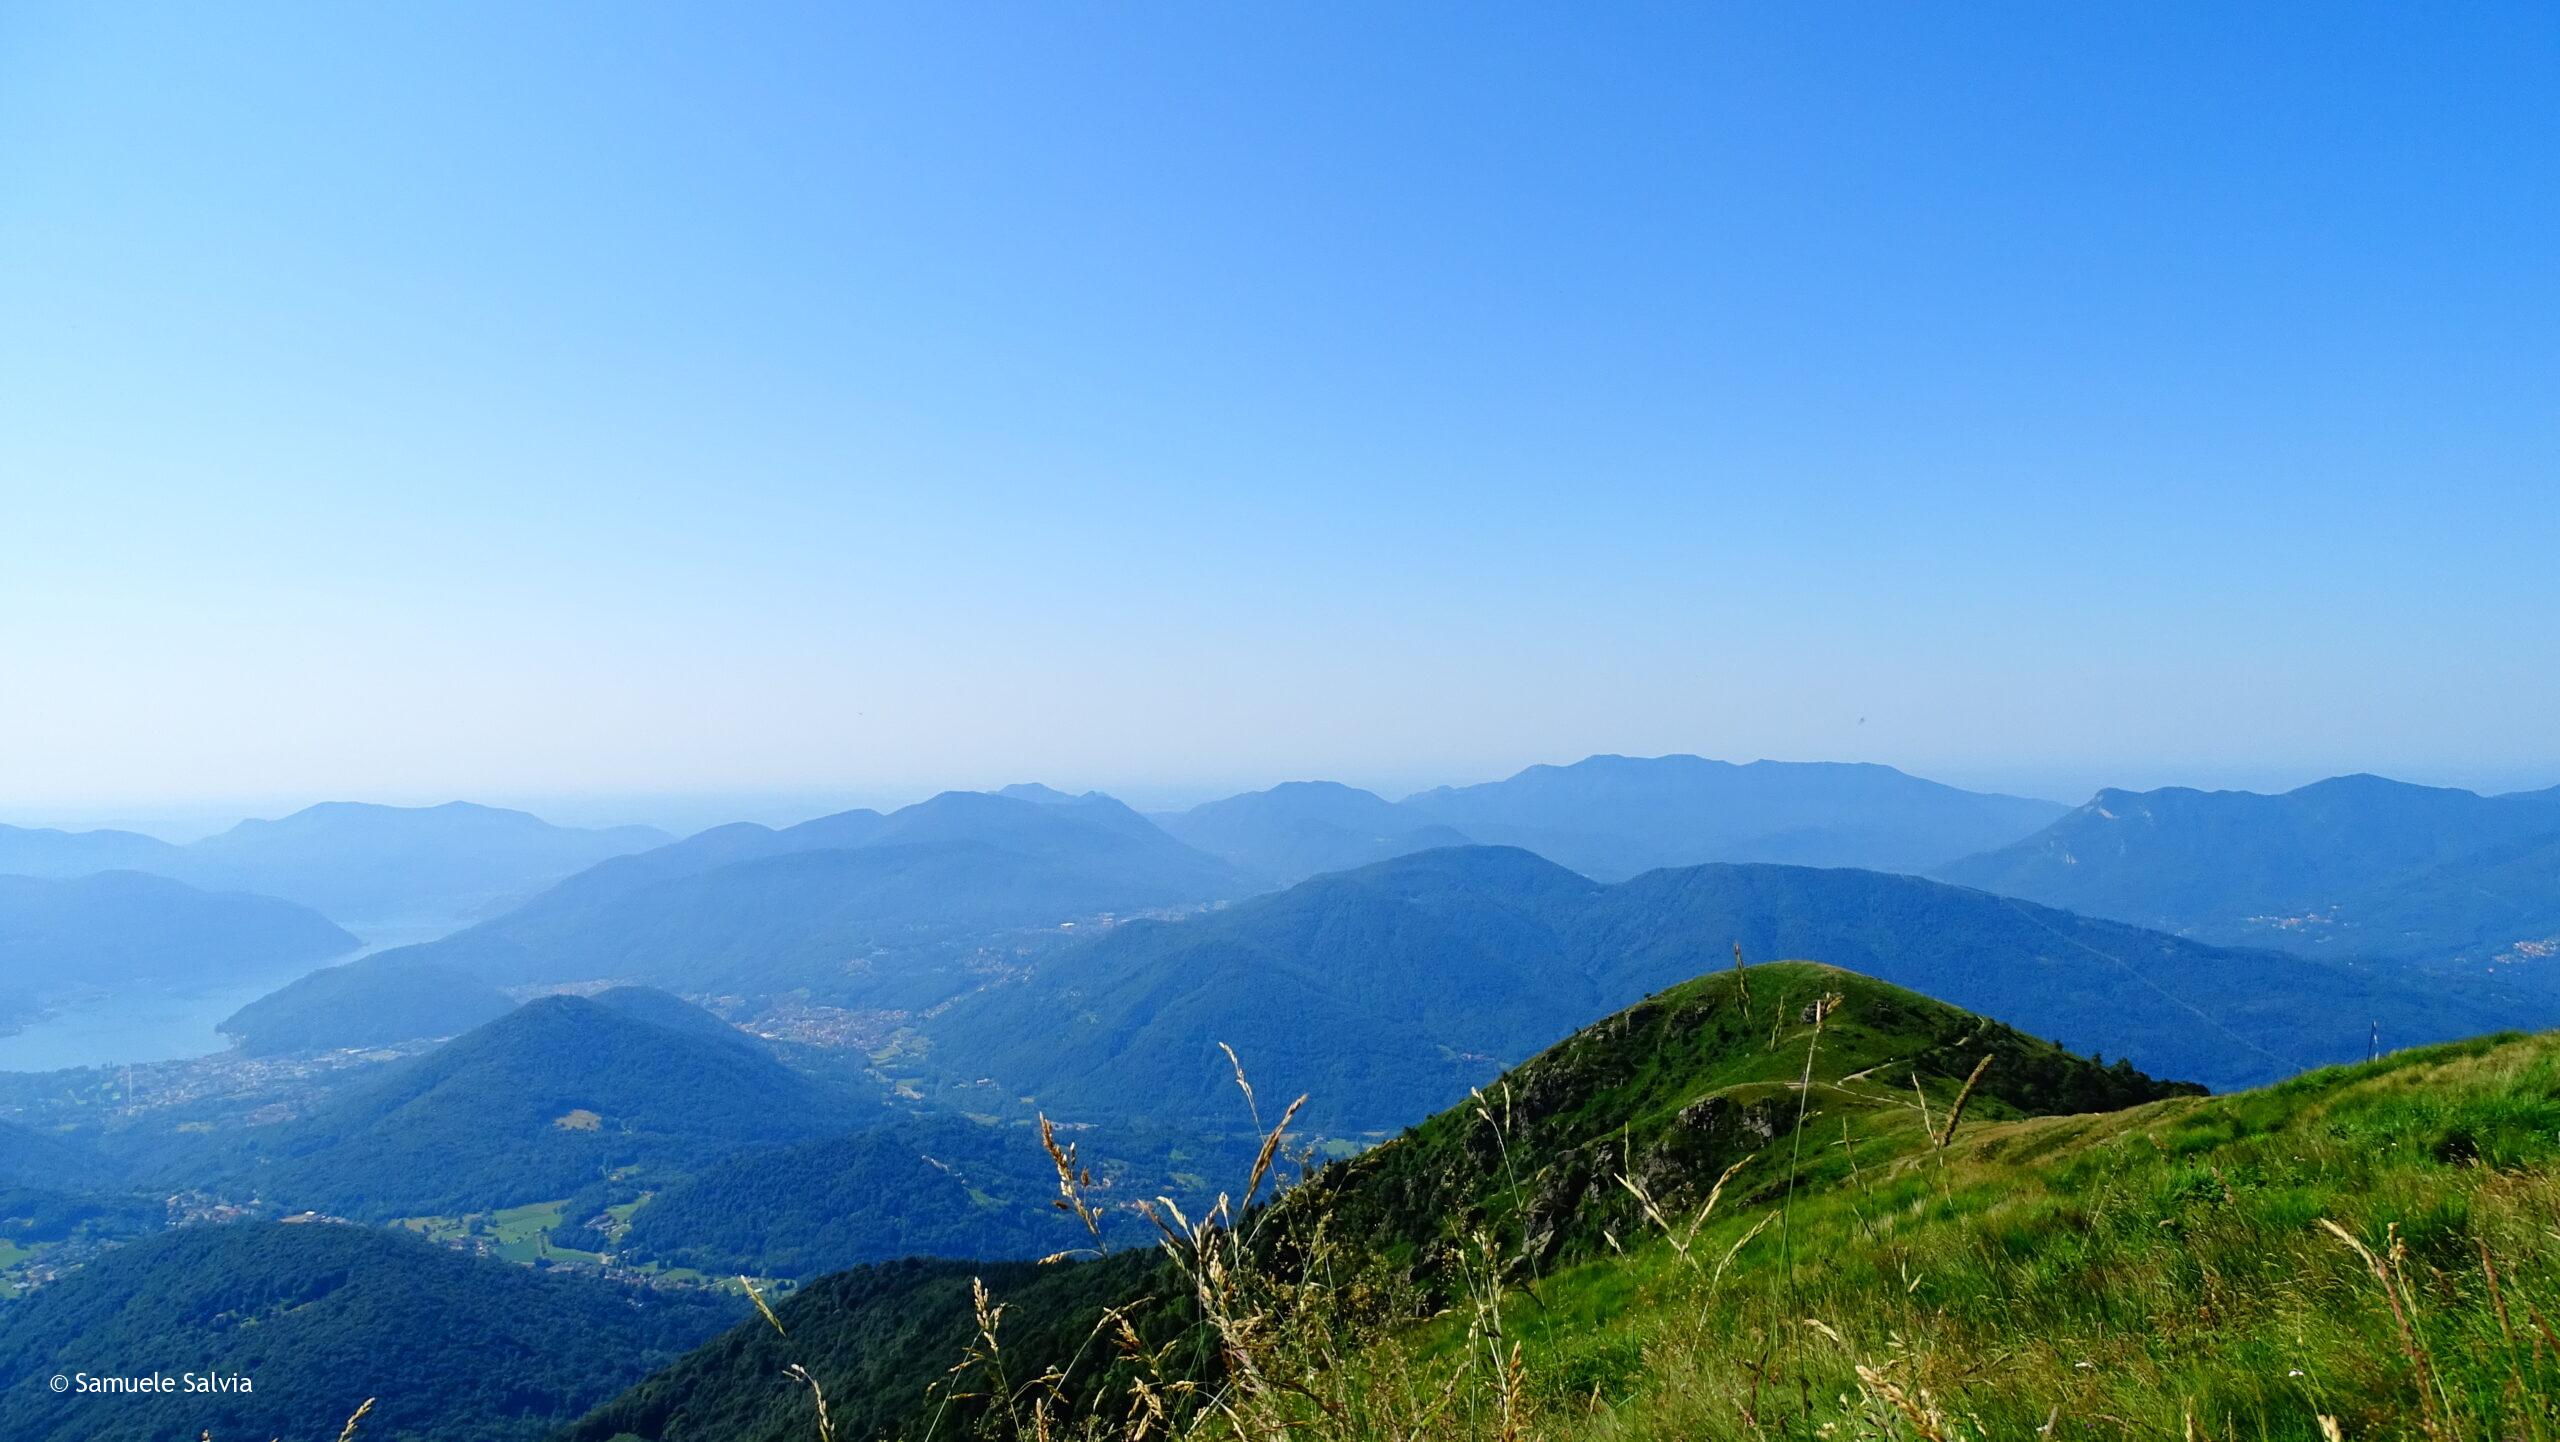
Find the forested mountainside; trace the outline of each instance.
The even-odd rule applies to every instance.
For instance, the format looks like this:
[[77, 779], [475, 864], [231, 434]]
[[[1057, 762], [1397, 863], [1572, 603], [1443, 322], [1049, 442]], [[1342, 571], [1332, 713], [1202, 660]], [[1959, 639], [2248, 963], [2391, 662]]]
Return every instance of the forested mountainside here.
[[221, 1023], [220, 1029], [245, 1055], [267, 1055], [372, 1046], [456, 1035], [504, 1014], [516, 1004], [502, 992], [460, 969], [400, 955], [374, 955], [341, 965], [320, 969], [244, 1006]]
[[990, 1075], [1062, 1115], [1231, 1120], [1220, 1042], [1256, 1058], [1274, 1084], [1315, 1094], [1314, 1122], [1323, 1130], [1393, 1129], [1466, 1093], [1586, 1020], [1731, 959], [1736, 942], [1748, 957], [1809, 954], [2005, 1016], [2032, 1033], [2129, 1059], [2146, 1070], [2229, 1088], [2366, 1052], [2376, 1023], [2397, 1042], [2465, 1035], [2528, 1015], [2483, 985], [2453, 985], [2271, 952], [2222, 949], [1921, 879], [1855, 871], [1728, 864], [1664, 871], [1605, 886], [1514, 848], [1460, 848], [1400, 858], [1180, 921], [1134, 923], [1043, 958], [1025, 979], [990, 987], [951, 1006], [926, 1028], [932, 1063], [959, 1075]]
[[13, 1122], [0, 1121], [0, 1187], [80, 1188], [99, 1184], [112, 1170], [108, 1163], [88, 1148]]
[[[328, 1438], [369, 1398], [374, 1404], [356, 1435], [420, 1442], [504, 1442], [535, 1438], [724, 1327], [745, 1309], [744, 1300], [702, 1291], [647, 1291], [473, 1258], [373, 1227], [246, 1222], [181, 1228], [115, 1250], [32, 1296], [0, 1307], [0, 1364], [16, 1382], [0, 1392], [0, 1433], [17, 1442], [154, 1442], [190, 1436]], [[155, 1375], [249, 1377], [248, 1391], [175, 1391], [162, 1395], [56, 1395], [48, 1377]]]
[[[617, 1261], [691, 1268], [717, 1275], [744, 1273], [803, 1279], [861, 1264], [911, 1257], [1033, 1259], [1075, 1247], [1079, 1240], [1060, 1231], [1058, 1174], [1033, 1122], [1000, 1123], [920, 1112], [868, 1130], [787, 1146], [744, 1151], [657, 1192], [630, 1214], [628, 1230], [611, 1245]], [[1116, 1203], [1169, 1196], [1202, 1205], [1252, 1154], [1255, 1142], [1244, 1132], [1190, 1133], [1141, 1126], [1098, 1128], [1069, 1125], [1055, 1131], [1055, 1144], [1074, 1148], [1079, 1169], [1090, 1173], [1092, 1194]], [[1144, 1246], [1152, 1234], [1135, 1212], [1114, 1206], [1105, 1232], [1113, 1246]]]
[[688, 1174], [748, 1145], [808, 1140], [872, 1120], [878, 1106], [786, 1068], [752, 1040], [670, 997], [628, 1010], [609, 994], [599, 999], [557, 995], [532, 1001], [432, 1052], [395, 1065], [312, 1115], [222, 1138], [222, 1149], [166, 1163], [172, 1185], [194, 1176], [253, 1191], [280, 1204], [373, 1220], [461, 1213], [566, 1197], [596, 1178], [627, 1168], [658, 1174]]
[[2397, 958], [2480, 972], [2494, 967], [2547, 993], [2560, 989], [2550, 966], [2533, 964], [2560, 949], [2560, 803], [2551, 791], [2491, 797], [2361, 775], [2334, 778], [2279, 795], [2173, 788], [2137, 793], [2108, 790], [2031, 837], [1941, 869], [1943, 879], [2224, 944], [2274, 947], [2326, 955]]

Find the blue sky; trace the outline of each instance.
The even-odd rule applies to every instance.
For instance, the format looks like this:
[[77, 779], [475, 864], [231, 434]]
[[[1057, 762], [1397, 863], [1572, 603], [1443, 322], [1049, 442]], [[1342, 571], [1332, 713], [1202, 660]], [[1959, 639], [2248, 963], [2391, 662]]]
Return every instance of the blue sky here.
[[20, 819], [376, 799], [879, 796], [1036, 777], [1160, 798], [1323, 774], [1395, 789], [1607, 751], [1883, 760], [1947, 780], [2076, 798], [2099, 784], [2286, 784], [2349, 768], [2493, 787], [2560, 778], [2560, 12], [2549, 8], [2065, 6], [11, 6], [0, 19], [0, 799]]

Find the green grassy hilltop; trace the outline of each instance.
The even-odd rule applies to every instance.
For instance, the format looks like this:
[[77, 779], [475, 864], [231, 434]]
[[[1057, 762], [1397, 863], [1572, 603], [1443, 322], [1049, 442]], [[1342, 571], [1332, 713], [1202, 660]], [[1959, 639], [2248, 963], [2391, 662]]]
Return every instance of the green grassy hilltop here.
[[[1873, 1132], [1846, 1149], [1814, 1119], [1791, 1201], [1764, 1176], [1676, 1246], [1667, 1237], [1558, 1271], [1507, 1304], [1543, 1435], [1562, 1437], [1751, 1436], [1833, 1428], [1881, 1436], [2177, 1436], [2319, 1438], [2325, 1414], [2349, 1436], [2541, 1437], [2559, 1429], [2560, 1352], [2546, 1321], [2559, 1307], [2560, 1040], [2545, 1036], [2450, 1044], [2231, 1097], [2174, 1099], [2107, 1114], [1974, 1123], [1942, 1152], [1924, 1141], [1915, 1112], [1902, 1142]], [[1702, 1285], [1694, 1263], [1734, 1253], [1722, 1286]], [[1450, 1341], [1427, 1327], [1418, 1345], [1446, 1355]]]
[[[819, 1437], [814, 1397], [781, 1369], [797, 1361], [828, 1396], [834, 1436], [1059, 1435], [1397, 1438], [2012, 1437], [2543, 1437], [2558, 1433], [2560, 1274], [2560, 1036], [2501, 1036], [2429, 1048], [2219, 1098], [2079, 1057], [1926, 998], [1827, 967], [1779, 963], [1695, 980], [1576, 1034], [1470, 1101], [1355, 1159], [1326, 1167], [1231, 1229], [1168, 1216], [1168, 1246], [1095, 1264], [864, 1269], [818, 1282], [780, 1312], [703, 1349], [563, 1435], [581, 1442]], [[981, 1274], [988, 1285], [992, 1344], [966, 1280]]]

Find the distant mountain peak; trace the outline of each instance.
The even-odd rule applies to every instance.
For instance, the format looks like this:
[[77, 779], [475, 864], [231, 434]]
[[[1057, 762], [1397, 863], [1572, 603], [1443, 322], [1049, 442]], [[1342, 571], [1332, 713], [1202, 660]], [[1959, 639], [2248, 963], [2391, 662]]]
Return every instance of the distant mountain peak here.
[[[1043, 804], [1071, 804], [1082, 798], [1039, 782], [1021, 782], [1002, 787], [992, 794], [1007, 798]], [[1084, 796], [1091, 797], [1099, 793], [1087, 792]]]

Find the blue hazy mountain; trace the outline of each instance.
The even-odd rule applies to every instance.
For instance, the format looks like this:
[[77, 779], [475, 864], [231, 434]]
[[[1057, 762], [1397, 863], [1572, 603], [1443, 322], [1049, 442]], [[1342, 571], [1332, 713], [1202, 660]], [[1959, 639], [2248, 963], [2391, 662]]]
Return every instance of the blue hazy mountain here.
[[130, 832], [71, 832], [0, 828], [0, 873], [62, 877], [122, 869], [170, 877], [207, 890], [249, 892], [293, 901], [359, 930], [446, 929], [499, 909], [606, 858], [664, 845], [670, 838], [648, 826], [589, 829], [555, 826], [527, 813], [456, 802], [427, 808], [326, 802], [278, 819], [252, 819], [181, 848]]
[[1417, 822], [1374, 793], [1333, 782], [1304, 781], [1231, 797], [1156, 818], [1170, 833], [1199, 848], [1284, 883], [1324, 872], [1347, 869], [1418, 851], [1469, 844], [1469, 837], [1447, 825]]
[[1147, 1115], [1169, 1123], [1231, 1120], [1237, 1106], [1219, 1043], [1235, 1046], [1270, 1094], [1313, 1093], [1335, 1129], [1393, 1128], [1431, 1112], [1583, 1023], [1729, 961], [1738, 940], [1749, 957], [1818, 959], [2006, 1017], [2065, 1046], [2126, 1058], [2152, 1074], [2239, 1087], [2364, 1053], [2374, 1021], [2396, 1045], [2537, 1021], [2475, 988], [2433, 986], [2280, 952], [2230, 950], [1917, 878], [1854, 870], [1729, 863], [1658, 871], [1615, 885], [1592, 881], [1517, 848], [1471, 848], [1414, 854], [1177, 921], [1137, 922], [1042, 960], [1025, 980], [964, 997], [928, 1025], [932, 1061], [953, 1076], [983, 1075], [1065, 1117]]
[[[1030, 801], [1046, 804], [1072, 804], [1081, 799], [1076, 795], [1036, 782], [1013, 783], [997, 789], [993, 794], [1005, 798]], [[1099, 797], [1101, 793], [1085, 793], [1085, 798]]]
[[1104, 796], [1040, 801], [952, 791], [890, 814], [856, 811], [778, 831], [756, 826], [726, 826], [656, 850], [608, 862], [566, 880], [512, 912], [406, 954], [454, 965], [501, 984], [620, 979], [686, 992], [761, 994], [806, 988], [837, 1005], [924, 1007], [964, 989], [978, 948], [1017, 931], [1059, 935], [1061, 926], [1105, 914], [1191, 905], [1250, 893], [1257, 885], [1231, 865], [1179, 842], [1127, 807]]
[[596, 830], [555, 826], [527, 813], [458, 802], [415, 808], [328, 802], [276, 820], [250, 820], [187, 847], [183, 874], [187, 879], [292, 899], [338, 919], [370, 926], [444, 925], [490, 911], [606, 858], [665, 844], [666, 834], [643, 826]]
[[668, 844], [612, 858], [578, 872], [533, 895], [505, 914], [500, 927], [510, 939], [530, 944], [538, 937], [574, 933], [594, 912], [621, 896], [732, 864], [809, 851], [852, 848], [867, 844], [887, 821], [877, 810], [856, 809], [781, 828], [742, 822], [714, 827]]
[[195, 984], [343, 955], [358, 948], [359, 940], [311, 909], [267, 896], [205, 891], [171, 879], [129, 870], [63, 879], [0, 875], [0, 986], [44, 991], [71, 985], [109, 987], [135, 983]]
[[2522, 982], [2531, 979], [2549, 990], [2560, 990], [2553, 963], [2560, 960], [2560, 831], [2496, 844], [2382, 887], [2346, 910], [2356, 929], [2349, 939], [2365, 942], [2368, 949], [2440, 964], [2493, 968]]
[[2028, 833], [2064, 810], [2046, 801], [1960, 790], [1875, 764], [1759, 762], [1739, 764], [1676, 755], [1654, 758], [1596, 756], [1569, 766], [1534, 766], [1504, 781], [1424, 792], [1401, 803], [1408, 814], [1461, 830], [1478, 842], [1523, 846], [1586, 875], [1613, 880], [1658, 867], [1745, 861], [1897, 871], [1919, 870]]
[[183, 849], [149, 836], [122, 830], [73, 831], [0, 825], [0, 875], [70, 878], [115, 870], [136, 870], [167, 875], [183, 858]]
[[590, 1180], [630, 1166], [658, 1179], [684, 1174], [749, 1145], [788, 1143], [841, 1132], [871, 1118], [872, 1106], [785, 1067], [759, 1043], [671, 996], [600, 996], [549, 996], [532, 1001], [426, 1054], [395, 1065], [306, 1118], [254, 1129], [240, 1142], [247, 1154], [220, 1172], [283, 1204], [373, 1219], [463, 1212], [570, 1196]]
[[1468, 843], [1516, 845], [1591, 877], [1614, 881], [1659, 867], [1739, 860], [1915, 872], [2027, 835], [2065, 812], [2057, 803], [1959, 790], [1878, 765], [1757, 761], [1741, 765], [1684, 755], [1643, 758], [1603, 755], [1565, 766], [1533, 766], [1503, 781], [1426, 791], [1396, 802], [1333, 783], [1297, 783], [1206, 804], [1161, 820], [1173, 835], [1284, 882], [1431, 847]]
[[2136, 793], [2109, 789], [2026, 840], [1947, 866], [1935, 874], [1963, 884], [2222, 943], [2274, 946], [2300, 951], [2484, 964], [2514, 948], [2560, 942], [2560, 790], [2494, 797], [2355, 774], [2276, 794], [2172, 788]]
[[[377, 1399], [360, 1435], [426, 1442], [531, 1442], [733, 1322], [744, 1303], [706, 1291], [656, 1291], [474, 1258], [384, 1229], [343, 1225], [243, 1222], [177, 1229], [120, 1247], [0, 1311], [0, 1367], [22, 1383], [0, 1392], [0, 1434], [16, 1442], [113, 1442], [117, 1439], [331, 1437], [366, 1398]], [[95, 1397], [53, 1395], [41, 1378], [82, 1372], [95, 1375], [248, 1374], [251, 1390]]]
[[461, 969], [396, 954], [370, 956], [313, 972], [241, 1008], [218, 1027], [246, 1055], [267, 1055], [379, 1046], [420, 1039], [455, 1036], [514, 1009], [513, 999]]

